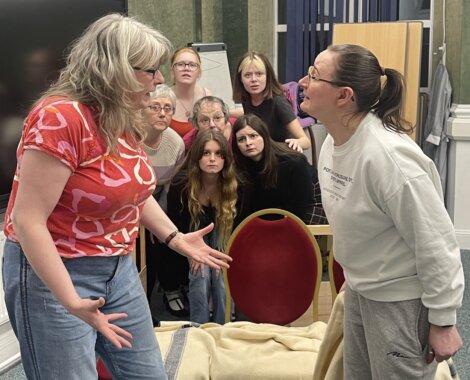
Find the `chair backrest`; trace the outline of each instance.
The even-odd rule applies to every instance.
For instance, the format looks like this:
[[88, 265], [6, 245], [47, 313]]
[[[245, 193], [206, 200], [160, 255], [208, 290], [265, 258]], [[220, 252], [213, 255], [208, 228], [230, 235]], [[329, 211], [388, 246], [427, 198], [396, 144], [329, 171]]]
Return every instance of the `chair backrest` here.
[[334, 251], [332, 247], [329, 252], [328, 261], [328, 271], [331, 290], [332, 299], [333, 303], [343, 284], [345, 280], [343, 269], [339, 263], [335, 260], [334, 255]]
[[[138, 234], [139, 239], [135, 242], [132, 253], [131, 253], [133, 260], [136, 265], [138, 269], [140, 279], [145, 292], [147, 292], [147, 277], [146, 250], [145, 227], [141, 224], [139, 227], [139, 236]], [[137, 248], [137, 244], [139, 244], [139, 251]]]
[[312, 127], [316, 122], [314, 118], [310, 117], [302, 117], [299, 114], [298, 91], [298, 87], [299, 87], [297, 82], [292, 81], [287, 83], [283, 84], [283, 88], [284, 88], [286, 92], [286, 96], [290, 102], [293, 108], [295, 114], [300, 124], [304, 130], [306, 130], [311, 142], [312, 164], [315, 168], [317, 165], [316, 150], [316, 146], [313, 132]]
[[[320, 251], [316, 242], [303, 222], [296, 216], [284, 210], [276, 209], [266, 209], [251, 214], [234, 230], [228, 242], [226, 251], [233, 259], [228, 270], [224, 270], [226, 293], [226, 321], [230, 320], [231, 296], [237, 309], [254, 322], [284, 325], [297, 320], [313, 304], [313, 319], [318, 320], [318, 296], [322, 272]], [[271, 215], [275, 215], [276, 219], [272, 219]]]

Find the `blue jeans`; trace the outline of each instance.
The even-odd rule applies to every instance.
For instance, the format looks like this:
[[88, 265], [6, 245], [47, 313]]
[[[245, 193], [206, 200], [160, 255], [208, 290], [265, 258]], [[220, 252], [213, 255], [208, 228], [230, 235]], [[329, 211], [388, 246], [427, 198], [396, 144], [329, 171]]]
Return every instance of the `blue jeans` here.
[[206, 277], [202, 278], [199, 271], [194, 275], [190, 273], [189, 276], [189, 293], [188, 295], [190, 307], [190, 320], [199, 323], [206, 323], [210, 321], [209, 310], [209, 300], [211, 296], [215, 323], [224, 324], [225, 320], [225, 289], [222, 270], [217, 274], [216, 270], [210, 269], [206, 264], [204, 270]]
[[103, 296], [107, 302], [100, 310], [106, 314], [124, 312], [128, 314], [127, 318], [114, 321], [114, 323], [132, 334], [132, 349], [118, 349], [87, 323], [70, 314], [55, 298], [34, 272], [18, 244], [7, 240], [4, 248], [3, 275], [6, 304], [12, 327], [19, 341], [23, 365], [28, 379], [97, 379], [95, 350], [102, 358], [114, 379], [167, 379], [152, 324], [149, 307], [135, 266], [130, 255], [115, 257], [85, 257], [63, 260], [77, 291], [82, 298]]

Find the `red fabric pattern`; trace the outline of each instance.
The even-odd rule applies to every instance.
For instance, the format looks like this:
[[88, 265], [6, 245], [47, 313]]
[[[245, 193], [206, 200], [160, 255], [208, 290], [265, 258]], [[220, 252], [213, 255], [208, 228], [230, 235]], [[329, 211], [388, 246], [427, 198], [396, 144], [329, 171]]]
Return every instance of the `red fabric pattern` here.
[[89, 255], [111, 256], [131, 253], [138, 231], [138, 227], [144, 202], [152, 193], [155, 187], [156, 180], [154, 172], [142, 147], [133, 147], [129, 139], [123, 136], [118, 142], [119, 155], [115, 157], [111, 156], [99, 139], [94, 111], [90, 107], [63, 98], [53, 97], [42, 102], [35, 107], [25, 121], [23, 133], [17, 153], [17, 168], [6, 216], [4, 231], [8, 239], [17, 241], [10, 218], [11, 211], [15, 201], [20, 177], [21, 160], [25, 149], [34, 149], [42, 151], [53, 156], [69, 167], [72, 173], [55, 208], [48, 221], [48, 227], [60, 255], [67, 258]]

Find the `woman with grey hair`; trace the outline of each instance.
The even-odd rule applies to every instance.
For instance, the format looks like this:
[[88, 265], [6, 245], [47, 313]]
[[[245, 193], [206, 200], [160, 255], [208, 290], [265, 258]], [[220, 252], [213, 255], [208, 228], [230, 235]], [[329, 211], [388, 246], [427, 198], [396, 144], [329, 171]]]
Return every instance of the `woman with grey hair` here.
[[202, 237], [212, 230], [213, 226], [188, 234], [180, 233], [152, 196], [157, 181], [142, 144], [145, 133], [143, 118], [138, 110], [148, 105], [150, 94], [163, 79], [158, 67], [170, 57], [171, 44], [161, 33], [133, 19], [112, 13], [97, 20], [75, 41], [59, 78], [34, 105], [26, 119], [17, 154], [18, 163], [5, 219], [4, 232], [7, 238], [4, 249], [3, 277], [5, 288], [5, 299], [11, 324], [20, 344], [22, 361], [27, 377], [31, 379], [91, 379], [97, 377], [95, 350], [103, 359], [114, 379], [167, 379], [154, 333], [147, 300], [131, 256], [140, 223], [174, 250], [196, 262], [220, 269], [230, 258], [206, 245]]
[[[185, 150], [183, 141], [176, 131], [169, 127], [176, 107], [176, 96], [172, 89], [164, 84], [157, 86], [155, 91], [150, 94], [150, 104], [143, 110], [147, 124], [147, 134], [144, 149], [148, 156], [158, 181], [153, 195], [163, 210], [167, 213], [167, 196], [171, 181], [179, 164], [181, 164], [184, 158]], [[187, 259], [174, 251], [166, 248], [164, 244], [160, 243], [146, 230], [147, 295], [149, 305], [157, 277], [163, 292], [163, 302], [169, 312], [178, 317], [189, 317], [189, 313], [185, 307], [182, 291], [187, 287], [189, 267]], [[153, 324], [157, 324], [156, 317]]]
[[154, 92], [150, 93], [150, 103], [143, 110], [147, 127], [144, 149], [157, 176], [158, 182], [153, 194], [164, 211], [166, 211], [166, 197], [171, 179], [175, 171], [175, 167], [181, 162], [184, 157], [184, 146], [182, 138], [174, 131], [169, 127], [176, 105], [176, 97], [172, 89], [164, 84], [157, 86]]
[[197, 101], [194, 106], [192, 120], [193, 129], [186, 134], [183, 138], [185, 145], [186, 153], [188, 151], [195, 140], [199, 130], [205, 130], [212, 129], [221, 132], [226, 137], [230, 147], [231, 141], [231, 125], [229, 121], [229, 108], [221, 98], [214, 96], [205, 96]]

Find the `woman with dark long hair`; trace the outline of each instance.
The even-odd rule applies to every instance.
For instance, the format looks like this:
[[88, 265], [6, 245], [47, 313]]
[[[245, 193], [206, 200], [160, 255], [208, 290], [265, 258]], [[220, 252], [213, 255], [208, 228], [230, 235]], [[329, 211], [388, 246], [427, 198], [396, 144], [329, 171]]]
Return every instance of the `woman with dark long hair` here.
[[[236, 214], [237, 194], [238, 183], [235, 174], [232, 155], [229, 149], [226, 137], [220, 132], [211, 129], [198, 132], [196, 139], [190, 149], [181, 168], [173, 180], [168, 195], [168, 215], [174, 219], [179, 230], [185, 232], [190, 232], [214, 223], [214, 230], [205, 236], [206, 243], [210, 246], [222, 250], [225, 246], [232, 231]], [[195, 261], [190, 261], [189, 286], [189, 293], [190, 319], [195, 322], [202, 323], [209, 322], [209, 301], [211, 297], [215, 322], [223, 324], [225, 317], [225, 292], [222, 273], [211, 269], [206, 265], [200, 265]]]
[[280, 208], [291, 212], [296, 215], [307, 224], [322, 224], [326, 222], [321, 201], [316, 169], [311, 166], [304, 155], [291, 149], [285, 144], [273, 141], [270, 136], [267, 126], [260, 118], [252, 114], [239, 117], [233, 126], [232, 150], [239, 174], [246, 182], [246, 197], [249, 203], [248, 209], [252, 212], [266, 208]]

